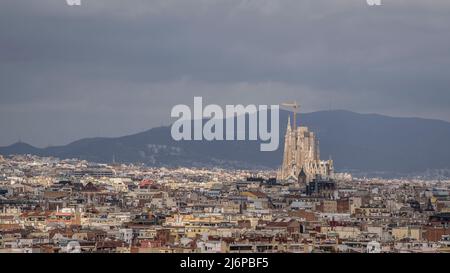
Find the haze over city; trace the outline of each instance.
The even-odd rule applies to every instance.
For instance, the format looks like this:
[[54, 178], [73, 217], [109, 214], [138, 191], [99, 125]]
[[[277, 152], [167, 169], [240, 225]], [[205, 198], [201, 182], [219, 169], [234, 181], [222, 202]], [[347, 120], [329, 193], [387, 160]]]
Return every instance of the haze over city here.
[[[132, 271], [129, 265], [164, 268], [167, 272], [220, 272], [241, 271], [268, 272], [285, 266], [298, 269], [305, 263], [329, 272], [349, 269], [383, 271], [387, 264], [378, 259], [359, 266], [355, 261], [374, 253], [450, 253], [450, 2], [446, 0], [128, 0], [49, 0], [31, 1], [1, 0], [0, 11], [0, 256], [15, 266], [49, 264], [42, 260], [49, 255], [39, 256], [35, 262], [13, 262], [5, 255], [17, 253], [143, 253], [147, 255], [90, 256], [91, 262], [59, 260], [65, 265], [94, 264]], [[397, 256], [388, 255], [404, 272], [415, 261], [430, 268], [448, 265], [448, 261], [400, 260]], [[317, 262], [300, 258], [309, 253], [335, 253]], [[329, 258], [340, 253], [368, 253], [355, 258], [342, 254], [334, 264]], [[121, 261], [123, 256], [146, 259], [142, 261]]]

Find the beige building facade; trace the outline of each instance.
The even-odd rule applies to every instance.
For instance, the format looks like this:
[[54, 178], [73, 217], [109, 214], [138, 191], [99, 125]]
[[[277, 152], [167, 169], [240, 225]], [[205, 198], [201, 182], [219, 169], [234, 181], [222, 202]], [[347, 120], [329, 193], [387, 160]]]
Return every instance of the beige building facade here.
[[284, 152], [282, 166], [278, 174], [279, 179], [284, 180], [297, 179], [302, 169], [306, 175], [306, 182], [310, 181], [318, 175], [323, 178], [331, 178], [334, 172], [333, 160], [320, 160], [320, 153], [319, 142], [314, 132], [309, 131], [308, 127], [302, 126], [298, 127], [294, 124], [292, 127], [289, 116], [285, 138]]

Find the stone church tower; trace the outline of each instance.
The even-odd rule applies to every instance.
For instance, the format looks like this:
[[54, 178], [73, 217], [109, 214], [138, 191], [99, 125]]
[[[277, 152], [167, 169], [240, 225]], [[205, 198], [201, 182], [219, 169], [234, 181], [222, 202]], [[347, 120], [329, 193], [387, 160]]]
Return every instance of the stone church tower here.
[[306, 175], [306, 181], [302, 181], [303, 183], [308, 182], [317, 176], [319, 176], [323, 179], [332, 178], [334, 171], [333, 163], [332, 159], [325, 161], [320, 160], [319, 142], [313, 132], [309, 131], [308, 127], [303, 126], [297, 127], [295, 123], [291, 128], [290, 116], [289, 118], [286, 131], [285, 140], [283, 160], [281, 170], [279, 171], [278, 178], [282, 180], [298, 180], [300, 172], [303, 170], [302, 176]]

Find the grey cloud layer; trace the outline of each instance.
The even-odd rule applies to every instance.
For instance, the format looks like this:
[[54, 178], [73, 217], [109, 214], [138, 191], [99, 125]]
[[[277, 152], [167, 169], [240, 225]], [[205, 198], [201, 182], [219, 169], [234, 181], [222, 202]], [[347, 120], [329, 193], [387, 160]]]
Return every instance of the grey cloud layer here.
[[82, 0], [82, 7], [69, 7], [61, 0], [22, 1], [5, 0], [0, 3], [0, 116], [0, 145], [10, 144], [19, 138], [37, 145], [60, 144], [86, 136], [113, 136], [131, 133], [169, 122], [170, 107], [178, 103], [192, 103], [193, 95], [204, 95], [207, 103], [256, 103], [273, 104], [289, 99], [297, 99], [305, 105], [305, 111], [333, 108], [342, 108], [362, 112], [373, 112], [404, 116], [421, 116], [450, 120], [450, 1], [384, 0], [382, 8], [370, 8], [361, 0], [162, 0], [156, 1]]

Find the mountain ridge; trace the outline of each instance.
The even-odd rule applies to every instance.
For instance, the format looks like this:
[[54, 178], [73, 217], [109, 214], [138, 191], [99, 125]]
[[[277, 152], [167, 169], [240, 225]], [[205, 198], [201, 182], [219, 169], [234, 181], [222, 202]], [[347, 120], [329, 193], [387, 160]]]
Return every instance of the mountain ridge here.
[[[404, 172], [424, 171], [428, 169], [450, 169], [450, 123], [442, 120], [400, 117], [392, 117], [373, 113], [361, 114], [345, 110], [330, 110], [299, 114], [298, 123], [308, 127], [318, 136], [322, 158], [333, 157], [337, 170]], [[22, 142], [0, 148], [0, 154], [33, 154], [41, 156], [53, 156], [61, 158], [78, 158], [96, 162], [111, 162], [113, 157], [117, 162], [130, 163], [142, 163], [152, 166], [215, 166], [236, 168], [251, 167], [277, 168], [281, 164], [287, 120], [290, 111], [280, 110], [280, 144], [278, 150], [271, 152], [259, 152], [259, 141], [174, 141], [170, 136], [170, 126], [155, 127], [139, 133], [116, 137], [97, 137], [81, 139], [65, 145], [38, 148]]]

